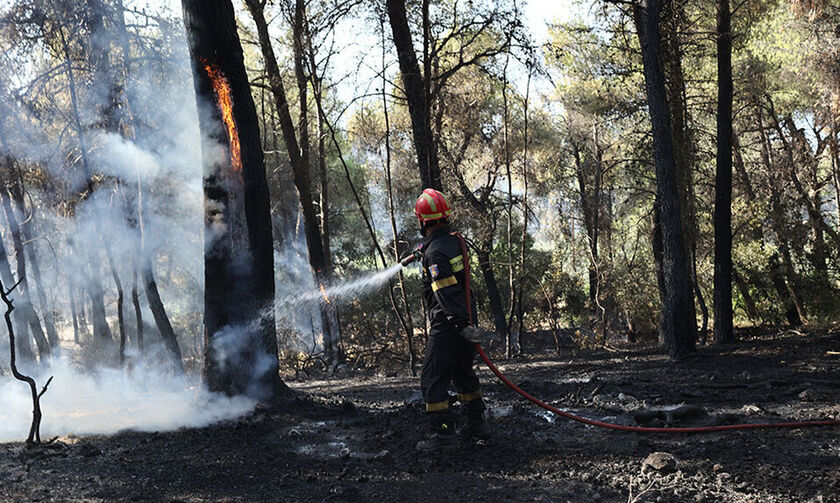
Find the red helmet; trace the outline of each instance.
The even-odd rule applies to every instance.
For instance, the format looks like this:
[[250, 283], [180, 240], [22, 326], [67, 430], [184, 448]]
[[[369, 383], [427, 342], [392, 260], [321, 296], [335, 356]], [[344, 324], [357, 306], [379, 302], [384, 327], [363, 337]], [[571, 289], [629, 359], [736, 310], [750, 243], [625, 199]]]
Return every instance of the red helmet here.
[[415, 213], [420, 223], [438, 220], [449, 217], [452, 211], [450, 206], [445, 196], [441, 192], [427, 187], [423, 192], [418, 199], [415, 206]]

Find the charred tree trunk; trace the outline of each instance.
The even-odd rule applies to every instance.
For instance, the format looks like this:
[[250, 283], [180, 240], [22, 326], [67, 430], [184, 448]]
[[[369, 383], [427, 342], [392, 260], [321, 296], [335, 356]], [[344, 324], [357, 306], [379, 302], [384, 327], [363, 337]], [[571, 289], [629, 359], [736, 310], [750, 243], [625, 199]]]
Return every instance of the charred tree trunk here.
[[244, 65], [243, 54], [237, 31], [233, 6], [229, 0], [182, 0], [183, 13], [189, 44], [196, 97], [200, 108], [207, 107], [210, 112], [198, 115], [201, 133], [225, 146], [228, 157], [216, 160], [204, 155], [205, 237], [205, 349], [204, 375], [210, 389], [231, 394], [245, 394], [269, 401], [276, 400], [286, 389], [279, 377], [274, 311], [273, 245], [268, 192], [256, 111]]
[[[111, 55], [111, 35], [106, 29], [105, 20], [109, 15], [108, 8], [102, 0], [87, 0], [87, 8], [85, 12], [85, 22], [89, 31], [90, 58], [95, 80], [107, 88], [107, 93], [95, 102], [100, 121], [96, 126], [109, 132], [119, 134], [121, 118], [120, 113], [122, 101], [121, 91], [122, 87], [118, 84]], [[125, 296], [111, 244], [110, 237], [105, 235], [98, 208], [94, 207], [94, 217], [96, 230], [106, 254], [109, 270], [117, 290], [117, 306], [119, 341], [119, 362], [124, 363], [124, 350], [126, 337], [125, 324]], [[84, 161], [85, 175], [88, 187], [88, 197], [93, 195], [93, 182], [89, 164]], [[118, 180], [113, 184], [117, 195], [116, 200], [122, 201], [122, 181]]]
[[[258, 37], [270, 88], [275, 102], [275, 107], [287, 152], [293, 172], [294, 184], [297, 189], [302, 213], [310, 265], [317, 283], [322, 286], [326, 279], [326, 264], [318, 217], [315, 210], [310, 177], [310, 168], [308, 164], [308, 145], [304, 147], [299, 143], [290, 112], [285, 90], [269, 33], [264, 11], [265, 4], [260, 0], [245, 0], [256, 26]], [[336, 362], [343, 359], [329, 334], [330, 317], [322, 304], [321, 309], [322, 327], [325, 333], [324, 341], [328, 356]], [[296, 66], [300, 63], [299, 58], [295, 58]], [[303, 139], [308, 140], [308, 133]]]
[[[173, 363], [178, 371], [183, 371], [182, 355], [176, 336], [162, 302], [153, 272], [151, 258], [147, 253], [142, 260], [142, 280], [144, 291], [154, 319], [164, 344], [172, 357]], [[142, 349], [142, 316], [136, 304], [135, 313], [138, 323], [140, 345]], [[270, 339], [271, 335], [263, 333], [263, 338]], [[274, 334], [274, 327], [272, 326], [271, 334]], [[273, 261], [272, 263], [272, 280], [273, 278]]]
[[[0, 190], [0, 196], [11, 233], [15, 254], [18, 280], [17, 293], [17, 298], [21, 315], [25, 320], [24, 327], [28, 326], [31, 331], [37, 347], [40, 361], [45, 364], [51, 357], [51, 348], [43, 330], [38, 317], [33, 307], [28, 282], [26, 268], [25, 252], [17, 217], [11, 203], [11, 197], [5, 187]], [[28, 337], [28, 333], [25, 327], [23, 332], [17, 332], [23, 337]]]
[[[598, 188], [589, 189], [588, 178], [580, 147], [575, 141], [571, 139], [571, 144], [576, 176], [581, 200], [581, 207], [588, 244], [588, 289], [590, 310], [593, 315], [596, 307], [596, 295], [598, 291], [598, 273], [597, 269], [599, 230], [597, 223], [599, 210], [599, 204], [595, 199]], [[600, 176], [596, 174], [596, 181], [595, 185], [599, 185]]]
[[487, 247], [488, 243], [484, 243], [482, 247], [476, 251], [479, 266], [485, 281], [490, 308], [493, 316], [495, 332], [498, 338], [502, 338], [507, 332], [507, 322], [500, 292], [490, 258], [490, 249], [492, 249], [492, 240]]
[[139, 294], [137, 282], [137, 270], [135, 267], [132, 272], [132, 302], [134, 309], [136, 329], [134, 343], [142, 355], [144, 349], [144, 332], [142, 311], [139, 299]]
[[672, 138], [676, 171], [676, 182], [681, 212], [681, 222], [687, 256], [685, 267], [691, 280], [693, 292], [702, 315], [702, 323], [700, 329], [701, 339], [705, 344], [708, 321], [708, 309], [698, 281], [696, 261], [696, 245], [698, 232], [693, 177], [694, 148], [692, 134], [688, 124], [689, 120], [686, 96], [686, 82], [682, 64], [683, 56], [683, 34], [686, 28], [684, 2], [665, 0], [662, 4], [662, 23], [664, 33], [662, 37], [663, 61], [672, 132]]
[[[387, 87], [386, 68], [386, 55], [384, 21], [381, 27], [382, 37], [382, 88], [381, 92], [385, 125], [385, 162], [386, 186], [388, 201], [389, 218], [391, 226], [394, 257], [395, 261], [399, 261], [398, 241], [399, 237], [395, 213], [394, 196], [392, 181], [390, 136], [391, 132], [390, 118], [386, 91]], [[411, 311], [405, 286], [403, 271], [399, 270], [398, 283], [406, 316], [406, 338], [409, 361], [409, 369], [412, 376], [416, 376], [416, 356], [414, 346], [414, 322], [411, 315]]]
[[[137, 269], [139, 269], [145, 294], [159, 333], [173, 360], [176, 370], [183, 371], [182, 357], [177, 338], [163, 304], [155, 278], [152, 260], [152, 251], [147, 248], [144, 220], [145, 208], [145, 200], [138, 167], [136, 193], [136, 203], [130, 211], [134, 214], [129, 219], [131, 224], [138, 229], [140, 236], [140, 251], [134, 258], [136, 264], [132, 271], [132, 288], [131, 295], [135, 316], [137, 344], [142, 353], [143, 347], [143, 334], [142, 315], [137, 288]], [[130, 50], [124, 18], [124, 11], [121, 0], [116, 0], [120, 11], [117, 17], [118, 32], [123, 58], [123, 75], [129, 75], [128, 62], [130, 58]], [[124, 99], [122, 104], [124, 124], [120, 131], [123, 136], [133, 140], [135, 133], [135, 123], [128, 100]]]
[[[11, 291], [7, 292], [3, 283], [0, 281], [0, 297], [6, 308], [4, 315], [10, 343], [10, 367], [13, 375], [16, 379], [27, 383], [30, 389], [33, 408], [33, 415], [29, 432], [26, 442], [26, 447], [29, 448], [41, 443], [40, 432], [40, 425], [42, 417], [42, 413], [40, 405], [40, 399], [46, 391], [53, 378], [49, 378], [40, 392], [37, 392], [36, 383], [34, 379], [21, 373], [18, 369], [16, 359], [16, 342], [15, 331], [11, 319], [11, 314], [14, 309], [13, 302], [8, 297]], [[15, 287], [10, 285], [10, 290]]]
[[[14, 316], [14, 328], [19, 336], [13, 339], [14, 348], [20, 356], [23, 362], [30, 364], [36, 362], [36, 357], [31, 345], [28, 335], [27, 316], [19, 311]], [[2, 284], [12, 286], [16, 283], [13, 276], [5, 244], [0, 237], [0, 280], [2, 280]]]
[[[86, 289], [91, 302], [91, 314], [94, 330], [94, 344], [106, 351], [113, 347], [112, 335], [107, 320], [104, 301], [104, 290], [100, 276], [99, 261], [88, 247], [86, 251], [86, 257], [89, 267]], [[72, 65], [71, 51], [64, 33], [64, 29], [60, 27], [58, 31], [64, 55], [70, 100], [73, 117], [73, 124], [78, 140], [83, 174], [86, 181], [86, 198], [93, 194], [94, 188], [88, 158], [88, 148], [86, 132], [81, 120], [76, 90], [75, 74]], [[98, 216], [94, 218], [98, 234], [101, 235]]]
[[[21, 225], [21, 234], [24, 241], [31, 244], [27, 251], [34, 284], [34, 288], [37, 292], [49, 344], [50, 344], [52, 355], [57, 356], [60, 352], [60, 344], [55, 322], [54, 312], [51, 308], [47, 298], [46, 291], [40, 268], [38, 253], [32, 247], [35, 243], [30, 227], [27, 225]], [[17, 210], [21, 216], [25, 216], [23, 199], [19, 185], [13, 183], [10, 189], [10, 193], [15, 201]], [[30, 221], [34, 221], [34, 207], [33, 213], [29, 218]]]
[[661, 61], [662, 50], [659, 24], [660, 0], [646, 0], [643, 5], [635, 5], [634, 17], [641, 46], [648, 104], [652, 126], [657, 188], [663, 249], [664, 302], [663, 309], [663, 334], [667, 342], [672, 360], [678, 361], [694, 352], [696, 341], [696, 323], [690, 275], [686, 267], [687, 255], [683, 233], [679, 195], [677, 189], [676, 171], [664, 74]]
[[660, 311], [658, 332], [659, 342], [664, 345], [668, 343], [667, 335], [665, 332], [665, 314], [664, 307], [666, 303], [665, 293], [666, 289], [664, 274], [664, 257], [662, 233], [658, 200], [654, 199], [651, 227], [651, 244], [660, 302], [663, 307]]
[[[528, 223], [528, 169], [529, 125], [529, 100], [532, 74], [532, 70], [529, 66], [529, 73], [526, 85], [526, 92], [524, 100], [523, 149], [522, 168], [523, 186], [524, 188], [522, 202], [523, 224], [520, 242], [520, 252], [518, 270], [520, 276], [524, 276], [526, 256], [526, 247]], [[517, 308], [518, 330], [519, 335], [518, 354], [522, 354], [523, 350], [522, 338], [524, 331], [523, 293], [524, 277], [520, 277], [520, 281], [518, 282], [517, 303]]]
[[[415, 51], [407, 18], [405, 0], [386, 0], [386, 6], [398, 58], [400, 70], [412, 125], [412, 132], [416, 150], [422, 187], [442, 190], [437, 153], [431, 128], [430, 108], [428, 86], [429, 75], [422, 76]], [[427, 61], [423, 61], [427, 68]]]
[[768, 175], [771, 186], [770, 195], [770, 219], [777, 243], [779, 254], [775, 254], [770, 257], [769, 266], [772, 280], [786, 311], [786, 316], [791, 325], [797, 326], [807, 322], [807, 316], [800, 292], [799, 279], [794, 268], [787, 237], [785, 219], [785, 211], [780, 195], [781, 187], [777, 169], [774, 165], [770, 141], [759, 114], [758, 122], [761, 141], [761, 157], [763, 165]]
[[717, 45], [718, 85], [717, 136], [717, 160], [715, 184], [714, 231], [714, 337], [717, 342], [728, 343], [735, 340], [733, 324], [732, 291], [733, 272], [732, 255], [731, 206], [732, 199], [733, 133], [732, 124], [733, 102], [731, 14], [729, 0], [719, 0], [718, 7]]

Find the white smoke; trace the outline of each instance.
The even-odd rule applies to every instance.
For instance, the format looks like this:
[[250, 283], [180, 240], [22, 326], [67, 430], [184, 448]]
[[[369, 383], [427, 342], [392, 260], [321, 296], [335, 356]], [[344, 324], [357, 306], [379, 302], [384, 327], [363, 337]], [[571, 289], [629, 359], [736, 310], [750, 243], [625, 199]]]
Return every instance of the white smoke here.
[[[42, 437], [70, 434], [110, 434], [121, 430], [156, 431], [199, 426], [249, 413], [255, 402], [243, 397], [232, 398], [208, 392], [194, 371], [201, 363], [204, 261], [202, 158], [226, 156], [225, 148], [199, 135], [198, 116], [182, 22], [176, 22], [158, 34], [163, 45], [159, 58], [141, 58], [133, 63], [131, 79], [124, 89], [134, 118], [134, 140], [96, 129], [96, 104], [104, 100], [105, 86], [86, 86], [84, 78], [77, 81], [90, 167], [98, 182], [97, 190], [80, 198], [75, 194], [86, 189], [75, 129], [66, 125], [67, 113], [52, 123], [30, 115], [0, 85], [0, 119], [9, 149], [0, 155], [9, 154], [23, 164], [37, 165], [55, 185], [27, 181], [27, 202], [39, 210], [27, 224], [36, 239], [26, 244], [38, 254], [43, 281], [34, 286], [29, 263], [29, 284], [46, 292], [49, 308], [56, 316], [63, 354], [47, 368], [21, 364], [42, 386], [50, 375], [55, 378], [43, 398]], [[87, 326], [91, 327], [90, 300], [85, 292], [91, 277], [97, 275], [105, 289], [105, 309], [115, 343], [118, 336], [116, 291], [104, 245], [110, 246], [125, 296], [124, 311], [129, 339], [124, 368], [102, 368], [90, 360], [91, 335], [81, 335], [81, 345], [74, 344], [70, 300], [71, 285], [76, 289], [78, 302], [86, 302]], [[161, 298], [173, 325], [191, 374], [184, 376], [171, 374], [169, 357], [161, 342], [139, 278], [137, 286], [143, 311], [145, 350], [141, 355], [133, 336], [136, 322], [130, 295], [139, 254], [143, 251], [151, 258]], [[0, 321], [0, 441], [24, 440], [29, 428], [32, 408], [28, 385], [13, 378], [8, 371], [8, 338]], [[236, 354], [236, 344], [248, 344], [234, 329], [222, 341], [226, 355]], [[16, 271], [7, 222], [0, 220], [0, 235], [9, 253], [12, 271]], [[131, 218], [139, 206], [142, 212], [143, 238]], [[33, 290], [32, 301], [42, 319], [45, 312]], [[143, 196], [138, 200], [138, 184]]]
[[[196, 377], [173, 375], [153, 366], [147, 366], [141, 363], [131, 369], [100, 369], [94, 373], [80, 372], [62, 358], [36, 378], [41, 387], [50, 375], [55, 377], [41, 400], [43, 416], [41, 427], [42, 438], [72, 434], [113, 434], [124, 430], [145, 431], [162, 431], [188, 427], [201, 427], [219, 421], [238, 417], [251, 411], [256, 403], [247, 397], [230, 397], [208, 392]], [[3, 375], [0, 379], [0, 442], [20, 441], [26, 438], [30, 426], [32, 405], [29, 387], [24, 383]]]

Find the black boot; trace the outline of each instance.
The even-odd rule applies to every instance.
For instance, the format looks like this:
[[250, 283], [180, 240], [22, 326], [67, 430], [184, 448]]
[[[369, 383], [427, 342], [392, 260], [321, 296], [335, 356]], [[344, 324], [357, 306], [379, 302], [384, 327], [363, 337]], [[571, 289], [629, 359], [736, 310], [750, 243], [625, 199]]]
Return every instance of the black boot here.
[[462, 437], [469, 440], [488, 440], [491, 436], [491, 432], [483, 411], [468, 411], [465, 413], [466, 423], [461, 432]]
[[447, 450], [457, 445], [457, 438], [453, 419], [450, 414], [443, 414], [431, 413], [431, 430], [429, 435], [423, 440], [419, 441], [416, 445], [416, 449], [420, 451], [427, 452], [443, 450]]

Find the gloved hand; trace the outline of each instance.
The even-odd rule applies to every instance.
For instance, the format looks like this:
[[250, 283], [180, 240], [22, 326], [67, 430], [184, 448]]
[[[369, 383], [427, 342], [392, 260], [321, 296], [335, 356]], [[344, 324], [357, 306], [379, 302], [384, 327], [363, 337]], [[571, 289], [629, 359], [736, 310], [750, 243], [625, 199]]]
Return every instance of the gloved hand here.
[[422, 256], [422, 243], [420, 245], [400, 260], [401, 266], [405, 267], [415, 261], [420, 259]]
[[468, 325], [460, 331], [460, 336], [466, 340], [473, 343], [480, 343], [482, 331], [477, 327], [472, 325]]

